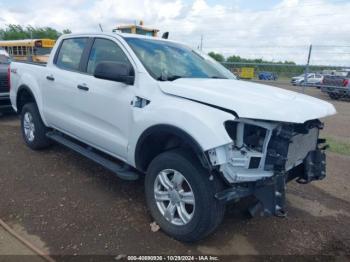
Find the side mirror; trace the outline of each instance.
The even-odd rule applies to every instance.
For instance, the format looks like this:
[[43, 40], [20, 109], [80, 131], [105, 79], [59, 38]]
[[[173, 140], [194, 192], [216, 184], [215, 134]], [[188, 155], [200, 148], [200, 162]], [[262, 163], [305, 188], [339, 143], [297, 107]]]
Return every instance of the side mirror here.
[[162, 38], [164, 39], [168, 39], [169, 37], [169, 32], [165, 32], [164, 34], [163, 32]]
[[109, 80], [124, 83], [128, 85], [132, 85], [134, 84], [135, 76], [133, 68], [129, 64], [116, 62], [106, 61], [104, 62], [98, 63], [95, 69], [94, 73], [94, 77], [101, 79]]

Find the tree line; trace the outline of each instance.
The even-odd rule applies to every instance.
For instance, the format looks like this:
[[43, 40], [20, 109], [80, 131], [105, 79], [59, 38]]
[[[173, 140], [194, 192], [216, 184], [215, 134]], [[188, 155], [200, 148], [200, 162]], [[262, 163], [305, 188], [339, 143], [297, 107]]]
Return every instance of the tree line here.
[[264, 60], [260, 58], [252, 59], [243, 58], [239, 56], [235, 55], [230, 56], [226, 58], [222, 55], [223, 54], [213, 52], [209, 52], [208, 55], [212, 57], [212, 58], [221, 63], [227, 62], [236, 63], [250, 63], [265, 64], [263, 63], [270, 64], [281, 64], [292, 65], [296, 65], [296, 63], [292, 61], [281, 61], [277, 62]]
[[244, 67], [250, 67], [254, 68], [256, 74], [265, 71], [269, 72], [273, 72], [283, 77], [289, 77], [301, 74], [305, 72], [305, 67], [301, 65], [297, 65], [294, 61], [277, 61], [279, 62], [265, 60], [260, 58], [252, 59], [243, 58], [239, 56], [235, 55], [230, 56], [226, 58], [220, 53], [211, 52], [207, 54], [225, 66], [230, 70], [234, 72]]
[[30, 39], [34, 39], [47, 38], [56, 40], [57, 38], [63, 34], [67, 34], [71, 33], [71, 29], [65, 29], [61, 32], [53, 28], [49, 27], [43, 27], [23, 26], [14, 24], [10, 24], [5, 26], [5, 28], [0, 28], [0, 40], [11, 40]]

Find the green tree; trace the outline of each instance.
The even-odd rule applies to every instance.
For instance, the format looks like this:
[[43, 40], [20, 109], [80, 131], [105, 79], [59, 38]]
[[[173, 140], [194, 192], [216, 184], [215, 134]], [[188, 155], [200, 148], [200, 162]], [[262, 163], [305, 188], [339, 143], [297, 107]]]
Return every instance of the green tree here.
[[213, 52], [209, 52], [208, 55], [214, 59], [219, 62], [224, 62], [225, 60], [224, 56], [222, 54]]
[[70, 33], [72, 32], [68, 29], [63, 30], [63, 32], [59, 32], [59, 31], [53, 28], [49, 27], [38, 27], [28, 26], [24, 27], [20, 25], [10, 24], [4, 28], [0, 28], [0, 39], [5, 40], [9, 40], [28, 39], [33, 38], [31, 39], [42, 38], [57, 39], [63, 33]]
[[296, 65], [296, 63], [292, 61], [283, 61], [285, 62], [280, 61], [276, 62], [264, 60], [262, 58], [248, 59], [239, 57], [241, 56], [231, 55], [233, 56], [229, 56], [226, 60], [227, 62], [236, 63], [255, 63], [260, 64], [264, 63], [273, 64], [281, 64], [292, 65]]

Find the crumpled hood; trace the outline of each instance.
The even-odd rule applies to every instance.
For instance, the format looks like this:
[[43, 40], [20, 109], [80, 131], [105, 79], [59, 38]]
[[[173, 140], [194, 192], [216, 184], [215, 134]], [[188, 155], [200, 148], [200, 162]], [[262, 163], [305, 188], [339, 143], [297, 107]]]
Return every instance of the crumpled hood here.
[[222, 79], [189, 79], [184, 78], [173, 81], [158, 82], [162, 91], [168, 94], [177, 96], [205, 103], [230, 110], [236, 112], [240, 118], [245, 118], [276, 121], [298, 123], [303, 123], [309, 120], [316, 119], [335, 114], [336, 111], [332, 104], [309, 96], [275, 87], [240, 80]]

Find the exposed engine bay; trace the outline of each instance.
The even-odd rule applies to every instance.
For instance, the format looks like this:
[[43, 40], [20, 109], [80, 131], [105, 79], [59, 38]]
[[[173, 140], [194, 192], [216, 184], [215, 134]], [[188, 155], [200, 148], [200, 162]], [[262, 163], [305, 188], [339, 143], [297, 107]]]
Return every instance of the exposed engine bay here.
[[326, 142], [319, 138], [319, 130], [323, 128], [323, 124], [318, 120], [307, 121], [303, 124], [281, 123], [269, 121], [259, 121], [247, 119], [240, 119], [237, 121], [226, 121], [225, 127], [233, 142], [207, 151], [211, 163], [214, 168], [223, 175], [224, 179], [233, 187], [225, 193], [219, 194], [220, 198], [234, 199], [253, 194], [264, 204], [265, 213], [276, 214], [277, 211], [282, 212], [284, 205], [284, 199], [285, 183], [296, 178], [298, 183], [307, 183], [313, 180], [319, 180], [324, 178], [326, 174], [325, 169], [326, 164], [324, 150], [326, 146], [320, 146]]

